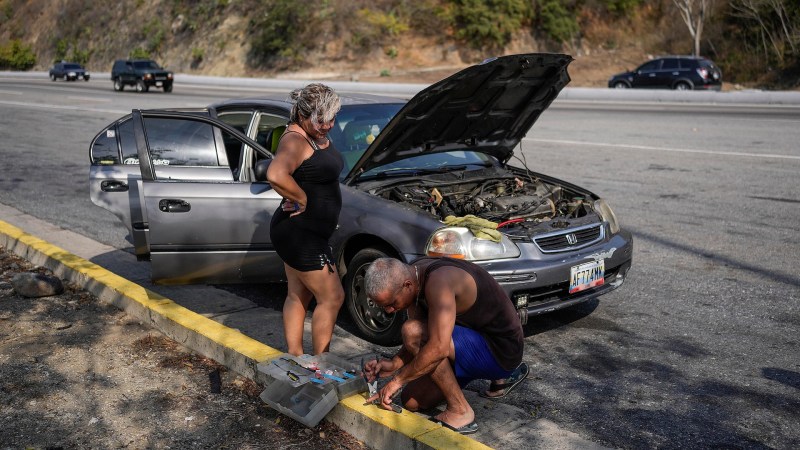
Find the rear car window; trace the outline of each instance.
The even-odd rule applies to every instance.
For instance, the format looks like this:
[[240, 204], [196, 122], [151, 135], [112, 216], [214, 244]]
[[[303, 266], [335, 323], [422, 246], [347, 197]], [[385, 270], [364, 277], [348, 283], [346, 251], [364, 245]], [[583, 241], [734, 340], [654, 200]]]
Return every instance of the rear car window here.
[[677, 59], [673, 58], [669, 58], [663, 60], [662, 70], [674, 70], [679, 68], [679, 63]]
[[219, 166], [213, 128], [210, 124], [192, 120], [168, 118], [144, 118], [147, 139], [150, 150], [150, 155], [154, 165], [201, 166]]
[[120, 162], [116, 128], [115, 125], [112, 125], [97, 136], [91, 146], [91, 154], [92, 164], [99, 165], [106, 165], [119, 164]]

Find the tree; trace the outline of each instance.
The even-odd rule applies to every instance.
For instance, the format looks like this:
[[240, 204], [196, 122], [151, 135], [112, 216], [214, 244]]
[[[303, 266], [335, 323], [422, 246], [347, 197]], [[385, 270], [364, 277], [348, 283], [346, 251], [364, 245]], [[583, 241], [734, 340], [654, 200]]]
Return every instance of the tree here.
[[693, 39], [694, 45], [693, 55], [698, 56], [700, 53], [700, 45], [704, 22], [713, 7], [715, 0], [673, 0], [689, 30], [690, 35]]
[[760, 39], [763, 45], [764, 53], [767, 54], [771, 52], [777, 59], [780, 66], [785, 64], [787, 55], [794, 57], [798, 57], [798, 44], [800, 44], [800, 7], [788, 8], [784, 0], [731, 0], [731, 6], [734, 11], [734, 15], [757, 23], [760, 30]]

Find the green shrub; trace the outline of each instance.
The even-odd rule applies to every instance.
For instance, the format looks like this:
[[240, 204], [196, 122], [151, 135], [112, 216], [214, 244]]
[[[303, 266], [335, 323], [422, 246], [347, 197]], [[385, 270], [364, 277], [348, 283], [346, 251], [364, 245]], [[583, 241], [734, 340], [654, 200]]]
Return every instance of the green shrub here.
[[409, 25], [393, 11], [385, 12], [369, 8], [362, 8], [356, 11], [356, 20], [350, 28], [352, 43], [358, 48], [362, 48], [367, 49], [376, 46], [382, 45], [390, 39], [404, 32], [409, 30]]
[[642, 2], [642, 0], [601, 0], [607, 10], [616, 16], [620, 17], [625, 16], [629, 16]]
[[251, 20], [251, 28], [252, 36], [249, 58], [256, 65], [262, 65], [275, 60], [282, 60], [291, 64], [300, 59], [307, 48], [302, 36], [309, 29], [313, 29], [314, 23], [313, 5], [303, 2], [297, 2], [293, 0], [275, 0], [264, 5], [260, 11], [256, 11], [255, 18]]
[[193, 61], [199, 63], [200, 61], [201, 63], [204, 58], [204, 52], [202, 48], [197, 47], [193, 47], [191, 51], [192, 59]]
[[541, 0], [540, 5], [539, 18], [541, 22], [543, 30], [553, 39], [559, 42], [567, 42], [578, 34], [580, 30], [577, 20], [575, 12], [569, 10], [561, 0]]
[[0, 46], [0, 69], [23, 70], [30, 70], [36, 63], [36, 57], [31, 47], [23, 45], [21, 41], [15, 39], [4, 45]]
[[60, 39], [56, 42], [56, 46], [54, 58], [54, 63], [59, 62], [65, 59], [66, 57], [69, 45], [66, 39]]
[[82, 50], [73, 45], [73, 47], [69, 57], [69, 61], [75, 62], [84, 66], [89, 62], [91, 54], [91, 50]]
[[132, 59], [151, 59], [151, 55], [148, 50], [145, 49], [140, 47], [138, 47], [134, 49], [129, 53], [129, 58]]
[[457, 38], [465, 40], [475, 48], [494, 47], [503, 47], [509, 42], [513, 34], [521, 28], [530, 15], [528, 3], [523, 0], [450, 0], [452, 4], [451, 14], [456, 30], [455, 34]]

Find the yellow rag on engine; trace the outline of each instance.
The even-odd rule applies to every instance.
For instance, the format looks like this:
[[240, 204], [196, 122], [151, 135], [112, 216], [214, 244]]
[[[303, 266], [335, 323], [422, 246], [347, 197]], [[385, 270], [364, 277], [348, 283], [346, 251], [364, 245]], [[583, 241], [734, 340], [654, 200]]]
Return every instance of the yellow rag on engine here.
[[444, 223], [449, 226], [459, 226], [468, 228], [477, 238], [482, 239], [490, 240], [497, 243], [501, 242], [501, 233], [496, 229], [498, 224], [496, 223], [470, 214], [462, 217], [448, 216], [444, 219]]

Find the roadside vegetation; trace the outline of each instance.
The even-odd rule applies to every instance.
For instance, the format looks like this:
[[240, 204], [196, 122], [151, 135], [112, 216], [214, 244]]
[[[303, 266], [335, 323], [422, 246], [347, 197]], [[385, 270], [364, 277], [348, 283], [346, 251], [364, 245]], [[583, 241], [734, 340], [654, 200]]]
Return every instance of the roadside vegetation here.
[[794, 0], [321, 0], [305, 2], [287, 0], [122, 0], [111, 6], [95, 7], [82, 0], [0, 0], [0, 68], [16, 70], [45, 69], [55, 61], [66, 59], [103, 68], [122, 56], [166, 59], [173, 70], [216, 74], [233, 58], [242, 61], [241, 71], [249, 75], [271, 75], [343, 65], [365, 68], [389, 77], [396, 70], [430, 65], [430, 56], [422, 60], [420, 53], [435, 47], [444, 55], [455, 55], [465, 66], [490, 55], [523, 51], [567, 52], [578, 58], [588, 55], [629, 53], [641, 55], [699, 54], [715, 61], [722, 68], [726, 81], [758, 87], [800, 88], [800, 3]]

